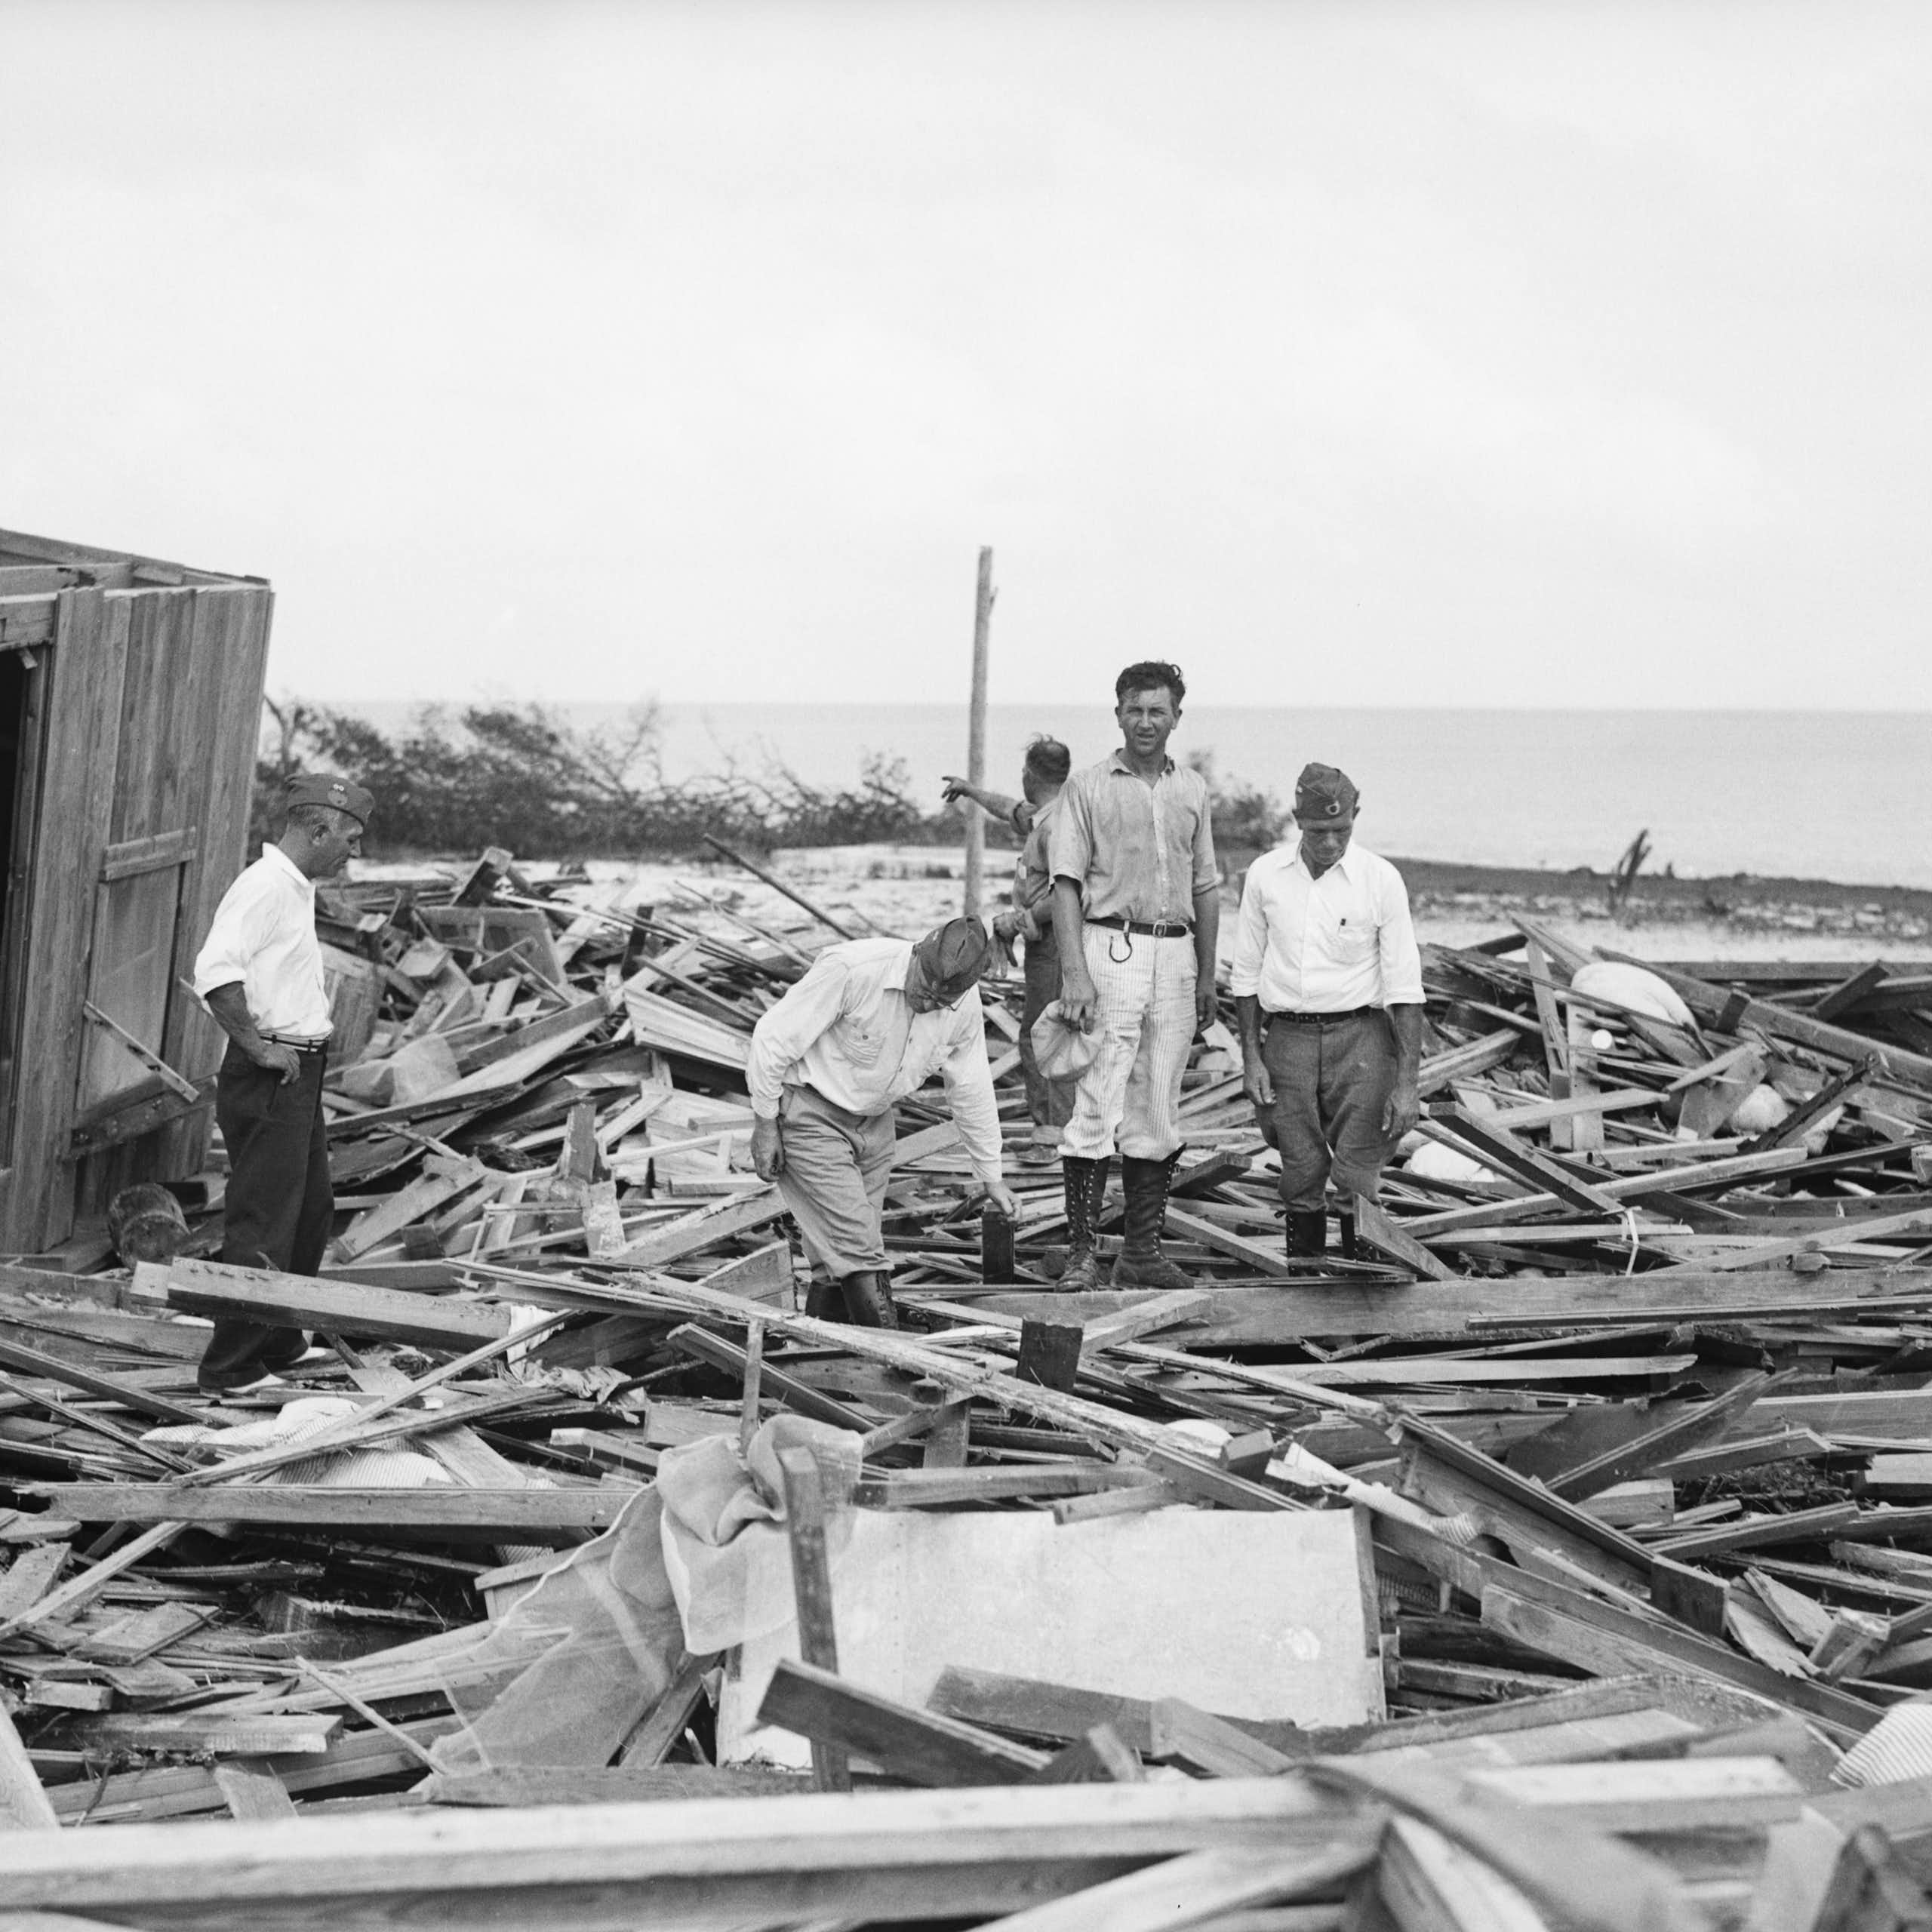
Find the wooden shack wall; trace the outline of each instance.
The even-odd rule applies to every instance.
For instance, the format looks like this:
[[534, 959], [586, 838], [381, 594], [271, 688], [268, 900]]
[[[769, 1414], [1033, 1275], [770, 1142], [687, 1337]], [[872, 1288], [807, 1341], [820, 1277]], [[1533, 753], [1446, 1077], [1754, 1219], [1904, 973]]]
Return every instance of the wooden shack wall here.
[[[31, 879], [22, 1062], [17, 1090], [14, 1164], [0, 1182], [0, 1244], [16, 1251], [45, 1249], [67, 1238], [77, 1219], [99, 1216], [115, 1191], [136, 1180], [179, 1177], [200, 1167], [211, 1119], [208, 1108], [75, 1161], [66, 1151], [76, 1115], [98, 883], [107, 849], [138, 839], [193, 830], [193, 851], [183, 872], [173, 953], [174, 976], [186, 977], [219, 898], [243, 862], [272, 599], [266, 585], [236, 583], [169, 588], [66, 590], [57, 599]], [[212, 1074], [220, 1059], [220, 1035], [212, 1022], [177, 985], [169, 1001], [162, 1057], [191, 1080]]]

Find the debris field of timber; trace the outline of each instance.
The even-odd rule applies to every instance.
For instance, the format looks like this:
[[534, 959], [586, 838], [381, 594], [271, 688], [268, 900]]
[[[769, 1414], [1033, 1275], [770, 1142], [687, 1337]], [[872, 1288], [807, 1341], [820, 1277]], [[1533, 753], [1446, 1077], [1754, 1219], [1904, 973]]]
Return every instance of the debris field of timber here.
[[[853, 918], [803, 902], [755, 923], [719, 867], [646, 906], [496, 850], [456, 870], [319, 891], [341, 1055], [327, 1081], [337, 1233], [316, 1280], [221, 1266], [219, 1172], [117, 1213], [121, 1247], [0, 1266], [0, 1907], [118, 1925], [843, 1925], [940, 1920], [1016, 1927], [1896, 1927], [1932, 1925], [1932, 977], [1878, 964], [1641, 966], [1524, 922], [1475, 949], [1426, 946], [1425, 1121], [1356, 1219], [1355, 1256], [1287, 1259], [1274, 1174], [1224, 1026], [1195, 1044], [1164, 1244], [1194, 1289], [1056, 1294], [1065, 1230], [1058, 1169], [1026, 1164], [1016, 977], [982, 986], [1018, 1220], [986, 1217], [937, 1087], [903, 1103], [885, 1223], [900, 1333], [808, 1320], [778, 1193], [751, 1173], [744, 1069], [751, 1026]], [[652, 1506], [685, 1514], [706, 1455], [784, 1549], [791, 1624], [761, 1678], [683, 1646], [728, 1537], [632, 1620], [673, 1620], [667, 1647], [610, 1627], [626, 1573], [590, 1561]], [[1011, 1596], [977, 1664], [934, 1633], [890, 1694], [854, 1660], [883, 1653], [845, 1579], [871, 1517], [908, 1576], [940, 1552], [1112, 1550], [1090, 1660], [1046, 1640], [1074, 1606]], [[1318, 1529], [1361, 1635], [1353, 1721], [1310, 1722], [1266, 1701], [1291, 1665], [1229, 1653], [1259, 1586], [1238, 1574], [1150, 1574], [1160, 1552], [1251, 1548]], [[193, 1367], [216, 1312], [304, 1327], [334, 1358], [240, 1398], [198, 1395]], [[602, 1581], [521, 1620], [573, 1567]], [[1198, 1616], [1134, 1618], [1191, 1587]]]

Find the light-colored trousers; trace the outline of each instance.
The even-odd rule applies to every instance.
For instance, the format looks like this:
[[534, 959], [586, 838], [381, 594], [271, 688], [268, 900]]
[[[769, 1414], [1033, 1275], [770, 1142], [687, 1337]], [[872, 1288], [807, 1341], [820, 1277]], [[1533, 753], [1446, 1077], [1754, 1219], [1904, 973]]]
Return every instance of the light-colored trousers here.
[[1080, 1079], [1072, 1115], [1059, 1143], [1062, 1155], [1100, 1160], [1118, 1152], [1127, 1158], [1164, 1160], [1183, 1144], [1178, 1112], [1181, 1084], [1195, 1028], [1196, 962], [1192, 937], [1184, 935], [1157, 938], [1091, 924], [1084, 931], [1084, 959], [1098, 992], [1097, 1028], [1103, 1035], [1100, 1052]]
[[782, 1198], [798, 1225], [808, 1259], [815, 1271], [838, 1280], [855, 1272], [888, 1271], [882, 1235], [882, 1208], [897, 1138], [893, 1110], [866, 1117], [838, 1106], [809, 1087], [787, 1086], [780, 1107], [784, 1165], [777, 1182]]

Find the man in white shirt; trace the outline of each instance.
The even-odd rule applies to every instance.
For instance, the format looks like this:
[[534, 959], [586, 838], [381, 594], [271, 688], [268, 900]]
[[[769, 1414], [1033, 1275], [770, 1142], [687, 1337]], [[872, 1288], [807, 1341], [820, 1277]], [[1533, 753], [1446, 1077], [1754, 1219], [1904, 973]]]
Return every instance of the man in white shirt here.
[[[233, 882], [221, 901], [195, 964], [193, 986], [231, 1041], [218, 1075], [216, 1110], [230, 1170], [224, 1198], [224, 1263], [312, 1275], [318, 1272], [331, 1231], [334, 1204], [321, 1094], [331, 1017], [315, 922], [315, 881], [334, 875], [356, 854], [374, 801], [365, 788], [331, 775], [295, 776], [284, 789], [285, 832]], [[197, 1373], [204, 1393], [232, 1392], [274, 1380], [272, 1371], [299, 1360], [306, 1344], [302, 1332], [243, 1319], [219, 1318]]]
[[1244, 1061], [1244, 1086], [1263, 1131], [1278, 1148], [1290, 1256], [1319, 1257], [1327, 1248], [1326, 1191], [1331, 1177], [1340, 1201], [1342, 1253], [1354, 1256], [1354, 1199], [1377, 1196], [1380, 1168], [1420, 1117], [1419, 1074], [1424, 989], [1406, 891], [1399, 872], [1384, 859], [1351, 842], [1360, 796], [1345, 773], [1311, 762], [1298, 778], [1294, 808], [1298, 835], [1254, 862], [1244, 881], [1231, 974]]
[[894, 1103], [940, 1072], [975, 1174], [995, 1205], [1011, 1217], [1018, 1204], [1001, 1181], [1001, 1137], [977, 984], [990, 960], [990, 941], [977, 918], [954, 918], [915, 943], [890, 938], [860, 939], [829, 946], [754, 1029], [746, 1075], [755, 1116], [751, 1153], [759, 1177], [776, 1182], [799, 1228], [813, 1271], [807, 1313], [846, 1316], [860, 1325], [897, 1328], [882, 1233], [882, 1207], [896, 1140]]

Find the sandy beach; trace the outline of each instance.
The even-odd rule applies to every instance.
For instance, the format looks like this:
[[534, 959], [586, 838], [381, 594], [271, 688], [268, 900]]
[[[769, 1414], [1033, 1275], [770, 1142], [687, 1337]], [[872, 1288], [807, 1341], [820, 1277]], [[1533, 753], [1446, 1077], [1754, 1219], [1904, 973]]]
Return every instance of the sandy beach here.
[[[1641, 877], [1623, 918], [1611, 915], [1604, 874], [1396, 860], [1408, 884], [1420, 937], [1445, 945], [1465, 946], [1507, 931], [1512, 913], [1522, 913], [1586, 946], [1603, 946], [1660, 960], [1932, 961], [1932, 891], [1740, 875], [1718, 880]], [[878, 844], [786, 851], [761, 861], [776, 875], [853, 928], [915, 934], [958, 909], [964, 858], [961, 849]], [[602, 904], [694, 909], [703, 901], [779, 931], [806, 923], [806, 915], [773, 888], [721, 861], [598, 861], [586, 867]], [[991, 848], [986, 858], [987, 907], [1001, 902], [1011, 870], [1011, 852]], [[1251, 854], [1225, 854], [1230, 912]], [[361, 869], [363, 878], [423, 869], [400, 866]]]

